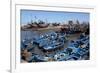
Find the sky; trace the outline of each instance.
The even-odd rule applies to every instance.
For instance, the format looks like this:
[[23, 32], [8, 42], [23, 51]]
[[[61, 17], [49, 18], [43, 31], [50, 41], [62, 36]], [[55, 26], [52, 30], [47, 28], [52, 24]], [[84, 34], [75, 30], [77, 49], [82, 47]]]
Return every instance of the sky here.
[[90, 14], [89, 13], [75, 12], [63, 12], [57, 11], [59, 12], [53, 11], [47, 11], [33, 10], [22, 10], [20, 11], [21, 19], [21, 25], [24, 25], [31, 22], [31, 20], [34, 21], [42, 20], [47, 22], [54, 23], [52, 22], [56, 22], [60, 23], [58, 22], [62, 23], [66, 23], [70, 20], [74, 21], [73, 22], [77, 20], [79, 20], [80, 23], [85, 22], [89, 22], [90, 16]]

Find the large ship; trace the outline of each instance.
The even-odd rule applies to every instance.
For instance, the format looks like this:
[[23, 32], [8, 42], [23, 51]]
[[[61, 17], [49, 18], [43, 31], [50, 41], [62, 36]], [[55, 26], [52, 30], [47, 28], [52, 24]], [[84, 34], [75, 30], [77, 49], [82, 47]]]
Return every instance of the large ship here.
[[38, 28], [47, 28], [49, 25], [49, 23], [47, 23], [41, 20], [37, 20], [39, 21], [33, 21], [35, 22], [31, 21], [32, 22], [28, 23], [20, 28], [23, 30], [32, 29], [34, 29], [36, 30]]

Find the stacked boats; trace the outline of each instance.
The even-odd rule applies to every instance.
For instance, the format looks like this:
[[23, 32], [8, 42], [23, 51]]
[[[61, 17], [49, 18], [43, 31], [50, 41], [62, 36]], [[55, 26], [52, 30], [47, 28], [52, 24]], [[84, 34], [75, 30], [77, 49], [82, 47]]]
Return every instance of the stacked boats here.
[[[31, 39], [25, 39], [21, 41], [21, 60], [23, 60], [27, 62], [41, 62], [56, 61], [60, 61], [75, 60], [89, 60], [89, 35], [85, 35], [81, 34], [80, 37], [75, 40], [73, 40], [69, 41], [69, 43], [67, 47], [63, 47], [68, 44], [65, 43], [69, 40], [66, 40], [66, 35], [52, 31], [53, 32], [49, 32], [42, 34], [39, 35], [41, 36], [34, 37]], [[45, 54], [38, 54], [34, 52], [34, 49], [38, 49], [42, 51]], [[61, 51], [60, 48], [63, 48]], [[28, 53], [28, 57], [27, 55]]]

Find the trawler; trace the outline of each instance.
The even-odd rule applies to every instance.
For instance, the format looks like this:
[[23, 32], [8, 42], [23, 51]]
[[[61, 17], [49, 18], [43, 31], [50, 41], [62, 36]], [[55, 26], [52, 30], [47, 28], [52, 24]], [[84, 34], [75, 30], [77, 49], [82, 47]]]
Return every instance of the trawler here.
[[41, 20], [36, 21], [32, 21], [31, 19], [31, 22], [26, 24], [27, 25], [22, 26], [21, 28], [22, 30], [33, 29], [31, 30], [35, 29], [34, 30], [41, 28], [47, 28], [49, 25], [49, 23], [47, 23]]

